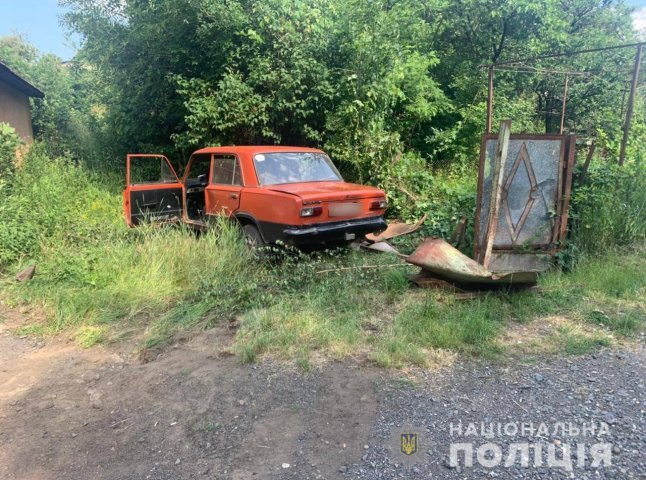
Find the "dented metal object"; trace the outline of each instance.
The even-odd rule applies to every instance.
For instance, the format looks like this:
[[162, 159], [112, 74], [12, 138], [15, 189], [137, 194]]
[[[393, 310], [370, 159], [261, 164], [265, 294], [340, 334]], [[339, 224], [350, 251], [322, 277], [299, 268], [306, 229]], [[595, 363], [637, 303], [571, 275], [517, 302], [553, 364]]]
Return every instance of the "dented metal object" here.
[[468, 257], [442, 239], [436, 238], [428, 238], [406, 259], [409, 263], [419, 266], [425, 271], [454, 282], [462, 284], [497, 284], [501, 285], [508, 284], [535, 284], [540, 270], [528, 271], [513, 271], [491, 272], [474, 260]]

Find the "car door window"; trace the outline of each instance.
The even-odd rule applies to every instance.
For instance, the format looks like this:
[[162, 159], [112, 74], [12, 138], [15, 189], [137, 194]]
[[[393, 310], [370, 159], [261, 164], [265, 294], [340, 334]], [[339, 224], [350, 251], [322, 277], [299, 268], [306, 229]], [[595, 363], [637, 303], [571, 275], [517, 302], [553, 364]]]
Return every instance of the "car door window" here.
[[214, 155], [214, 162], [213, 183], [223, 185], [235, 185], [239, 186], [242, 185], [242, 181], [239, 160], [235, 155]]
[[187, 181], [187, 185], [191, 185], [199, 183], [200, 177], [204, 179], [204, 183], [208, 180], [211, 160], [211, 157], [208, 153], [203, 155], [196, 155], [191, 162], [190, 169], [188, 173]]
[[162, 183], [176, 183], [178, 180], [167, 159], [161, 155], [132, 155], [128, 157], [130, 178], [128, 182], [132, 185], [138, 185]]

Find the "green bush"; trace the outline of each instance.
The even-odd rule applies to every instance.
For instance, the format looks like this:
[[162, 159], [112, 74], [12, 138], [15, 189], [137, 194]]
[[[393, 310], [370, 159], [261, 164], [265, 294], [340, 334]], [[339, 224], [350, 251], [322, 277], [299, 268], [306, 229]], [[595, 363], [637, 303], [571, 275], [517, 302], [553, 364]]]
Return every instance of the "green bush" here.
[[601, 163], [590, 169], [584, 184], [575, 184], [573, 192], [570, 214], [571, 221], [570, 230], [571, 243], [578, 251], [592, 255], [602, 253], [613, 248], [634, 244], [643, 243], [646, 239], [646, 166], [636, 162], [630, 162], [623, 166], [606, 163]]
[[13, 127], [6, 123], [0, 123], [0, 188], [2, 188], [2, 183], [7, 181], [13, 177], [15, 171], [16, 151], [21, 142]]
[[33, 259], [45, 249], [68, 245], [78, 248], [88, 245], [99, 245], [122, 236], [126, 231], [121, 212], [121, 198], [115, 185], [106, 183], [114, 180], [93, 173], [75, 164], [65, 157], [51, 158], [47, 156], [42, 145], [36, 143], [26, 155], [20, 168], [15, 171], [11, 191], [4, 191], [0, 196], [0, 266], [23, 259]]

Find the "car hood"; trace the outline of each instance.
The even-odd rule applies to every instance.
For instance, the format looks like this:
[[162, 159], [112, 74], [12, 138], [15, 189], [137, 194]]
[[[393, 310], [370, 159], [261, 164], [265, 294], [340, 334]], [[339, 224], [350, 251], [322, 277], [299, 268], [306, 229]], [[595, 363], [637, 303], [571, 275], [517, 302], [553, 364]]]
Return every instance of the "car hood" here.
[[375, 187], [356, 184], [339, 181], [326, 182], [309, 182], [275, 185], [263, 187], [273, 191], [295, 195], [300, 197], [304, 200], [319, 200], [324, 201], [384, 197], [385, 193], [381, 190]]

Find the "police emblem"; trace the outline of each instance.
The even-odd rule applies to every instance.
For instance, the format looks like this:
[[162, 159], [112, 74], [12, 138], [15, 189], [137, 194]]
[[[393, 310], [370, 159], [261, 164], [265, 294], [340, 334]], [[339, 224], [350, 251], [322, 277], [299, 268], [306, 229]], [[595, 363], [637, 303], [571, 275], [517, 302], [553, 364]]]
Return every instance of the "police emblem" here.
[[400, 465], [404, 468], [409, 469], [416, 465], [423, 465], [427, 462], [429, 457], [423, 453], [427, 452], [430, 446], [430, 440], [427, 434], [428, 429], [408, 422], [392, 431], [389, 442], [389, 450], [393, 463]]
[[413, 433], [408, 432], [406, 433], [400, 433], [400, 451], [405, 455], [410, 456], [418, 452], [418, 433]]

